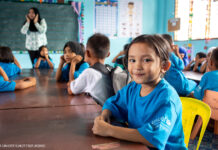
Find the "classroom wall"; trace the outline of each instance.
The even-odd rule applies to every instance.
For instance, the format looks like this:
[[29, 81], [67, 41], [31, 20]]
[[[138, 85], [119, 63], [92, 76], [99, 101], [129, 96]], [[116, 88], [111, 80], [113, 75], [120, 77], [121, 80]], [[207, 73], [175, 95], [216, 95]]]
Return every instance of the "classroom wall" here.
[[[158, 32], [159, 27], [157, 26], [159, 21], [158, 16], [159, 15], [161, 15], [159, 11], [158, 10], [160, 6], [161, 5], [165, 3], [161, 1], [163, 0], [143, 0], [143, 33], [149, 34], [153, 34]], [[87, 40], [94, 32], [94, 0], [76, 0], [79, 1], [84, 2], [84, 44], [86, 44]], [[121, 49], [122, 51], [123, 46], [131, 40], [130, 38], [112, 38], [114, 39], [110, 39], [111, 45], [110, 51], [110, 55], [111, 56], [106, 59], [106, 63], [111, 63], [112, 60]], [[23, 69], [24, 68], [32, 68], [28, 54], [14, 54], [20, 63]], [[58, 66], [61, 54], [50, 54], [50, 56], [53, 60], [55, 64], [55, 68], [59, 67]]]
[[[175, 0], [164, 0], [164, 2], [161, 0], [158, 1], [162, 2], [160, 6], [161, 7], [160, 9], [162, 13], [163, 11], [163, 15], [159, 15], [158, 17], [160, 21], [161, 20], [163, 21], [159, 22], [158, 31], [158, 33], [167, 33], [173, 36], [173, 33], [171, 33], [167, 32], [167, 25], [168, 19], [173, 18], [175, 15]], [[208, 51], [203, 48], [206, 46], [209, 48], [214, 46], [218, 46], [218, 39], [215, 39], [211, 40], [206, 44], [205, 40], [194, 40], [190, 42], [192, 44], [193, 50], [192, 55], [193, 53], [192, 57], [193, 59], [196, 54], [196, 53], [201, 52], [206, 52]], [[177, 44], [180, 46], [187, 45], [188, 43], [188, 41], [179, 41], [177, 42], [174, 43]]]

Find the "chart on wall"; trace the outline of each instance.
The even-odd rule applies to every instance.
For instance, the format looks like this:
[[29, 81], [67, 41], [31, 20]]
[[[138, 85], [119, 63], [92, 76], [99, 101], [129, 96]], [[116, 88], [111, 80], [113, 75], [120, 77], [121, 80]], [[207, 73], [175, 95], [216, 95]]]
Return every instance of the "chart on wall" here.
[[119, 0], [119, 6], [118, 4], [119, 14], [119, 28], [118, 33], [119, 37], [135, 37], [141, 34], [142, 34], [142, 16], [143, 12], [142, 8], [143, 4], [142, 0]]
[[101, 33], [106, 35], [110, 37], [116, 37], [118, 32], [118, 0], [95, 0], [95, 33]]

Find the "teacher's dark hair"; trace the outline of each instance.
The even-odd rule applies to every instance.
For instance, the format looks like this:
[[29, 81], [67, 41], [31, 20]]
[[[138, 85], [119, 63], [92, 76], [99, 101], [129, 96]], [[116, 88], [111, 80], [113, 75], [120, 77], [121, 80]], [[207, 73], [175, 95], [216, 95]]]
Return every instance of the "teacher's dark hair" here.
[[14, 58], [12, 52], [12, 51], [9, 47], [1, 46], [0, 49], [0, 62], [9, 63], [10, 63], [14, 62]]
[[[34, 20], [30, 19], [30, 23], [29, 30], [33, 32], [37, 32], [39, 30], [35, 27]], [[28, 10], [28, 11], [32, 9], [34, 12], [36, 16], [38, 13], [38, 23], [42, 22], [41, 21], [41, 17], [38, 9], [34, 7], [33, 7]], [[25, 20], [24, 25], [26, 22]]]

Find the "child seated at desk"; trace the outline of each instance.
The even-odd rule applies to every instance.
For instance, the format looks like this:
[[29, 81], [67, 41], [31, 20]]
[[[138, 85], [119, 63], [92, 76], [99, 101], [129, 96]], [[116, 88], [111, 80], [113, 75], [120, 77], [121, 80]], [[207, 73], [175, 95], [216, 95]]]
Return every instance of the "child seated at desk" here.
[[118, 52], [120, 53], [118, 54], [113, 58], [112, 62], [115, 63], [114, 67], [119, 66], [123, 69], [127, 66], [126, 65], [124, 59], [126, 52], [128, 48], [129, 44], [125, 44], [122, 51]]
[[21, 67], [19, 63], [12, 53], [12, 50], [8, 47], [2, 47], [4, 46], [0, 47], [0, 67], [2, 67], [2, 68], [6, 73], [8, 77], [11, 77], [15, 75], [20, 73], [21, 71]]
[[206, 59], [206, 54], [202, 52], [198, 52], [196, 55], [195, 59], [192, 60], [184, 69], [184, 71], [189, 71], [200, 72], [200, 69], [202, 65], [202, 61], [203, 63]]
[[[107, 98], [115, 94], [114, 93], [112, 83], [109, 70], [108, 70], [104, 64], [105, 58], [109, 56], [110, 42], [108, 38], [104, 35], [100, 34], [93, 34], [88, 40], [86, 48], [85, 57], [85, 61], [89, 63], [91, 67], [83, 71], [80, 76], [76, 79], [74, 80], [75, 79], [70, 80], [69, 84], [68, 85], [68, 92], [70, 95], [73, 94], [88, 93], [92, 96], [95, 101], [101, 105], [103, 105]], [[74, 67], [70, 69], [74, 70]]]
[[[56, 74], [56, 80], [59, 81], [63, 81], [68, 82], [70, 78], [76, 79], [83, 71], [89, 67], [89, 64], [84, 61], [84, 53], [82, 48], [78, 42], [72, 41], [70, 41], [66, 43], [63, 49], [64, 53], [65, 54], [60, 57], [60, 61]], [[70, 68], [74, 68], [74, 70], [71, 70], [70, 72]]]
[[[116, 95], [109, 98], [103, 106], [101, 115], [95, 118], [94, 125], [92, 130], [94, 134], [102, 136], [108, 136], [124, 140], [143, 143], [147, 146], [156, 148], [161, 150], [166, 149], [180, 150], [187, 149], [184, 142], [184, 136], [182, 124], [182, 105], [179, 96], [175, 90], [168, 82], [161, 78], [170, 65], [168, 49], [170, 48], [167, 42], [159, 35], [141, 35], [132, 41], [127, 52], [128, 70], [131, 76], [134, 81], [130, 83], [119, 91]], [[128, 123], [129, 128], [119, 127], [110, 124], [111, 115], [117, 119]]]
[[8, 77], [7, 75], [1, 67], [0, 68], [0, 92], [7, 92], [12, 91], [25, 89], [29, 87], [35, 86], [36, 84], [36, 79], [33, 77], [29, 77], [19, 80], [11, 81], [10, 82]]
[[165, 40], [167, 40], [167, 41], [171, 47], [170, 50], [170, 57], [171, 65], [169, 70], [168, 70], [164, 76], [164, 77], [176, 90], [178, 94], [182, 96], [186, 96], [190, 94], [195, 89], [197, 85], [198, 84], [191, 80], [188, 80], [185, 76], [182, 71], [184, 68], [184, 64], [182, 59], [179, 54], [178, 49], [175, 49], [173, 43], [172, 37], [170, 35], [166, 34], [165, 34], [163, 35], [162, 35]]
[[48, 54], [48, 50], [46, 46], [41, 46], [39, 49], [39, 57], [34, 59], [34, 65], [33, 63], [34, 68], [39, 69], [49, 69], [49, 68], [53, 69], [54, 67], [54, 65], [51, 58], [50, 58]]
[[199, 84], [194, 91], [194, 97], [200, 100], [202, 100], [203, 99], [205, 90], [209, 90], [216, 91], [218, 92], [218, 47], [217, 47], [212, 51], [211, 56], [208, 62], [208, 66], [209, 72], [205, 73], [202, 78]]

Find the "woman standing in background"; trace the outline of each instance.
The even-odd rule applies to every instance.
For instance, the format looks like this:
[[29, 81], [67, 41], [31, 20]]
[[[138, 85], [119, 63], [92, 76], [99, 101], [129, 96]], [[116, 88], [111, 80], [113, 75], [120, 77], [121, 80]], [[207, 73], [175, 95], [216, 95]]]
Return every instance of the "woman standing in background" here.
[[30, 7], [28, 14], [24, 17], [26, 17], [26, 22], [25, 20], [24, 24], [21, 29], [21, 33], [26, 35], [26, 40], [25, 47], [27, 48], [32, 64], [33, 64], [35, 58], [38, 58], [39, 55], [38, 52], [39, 47], [43, 45], [47, 45], [47, 36], [46, 38], [47, 25], [45, 19], [41, 19], [40, 14], [37, 8], [32, 7], [31, 9]]

